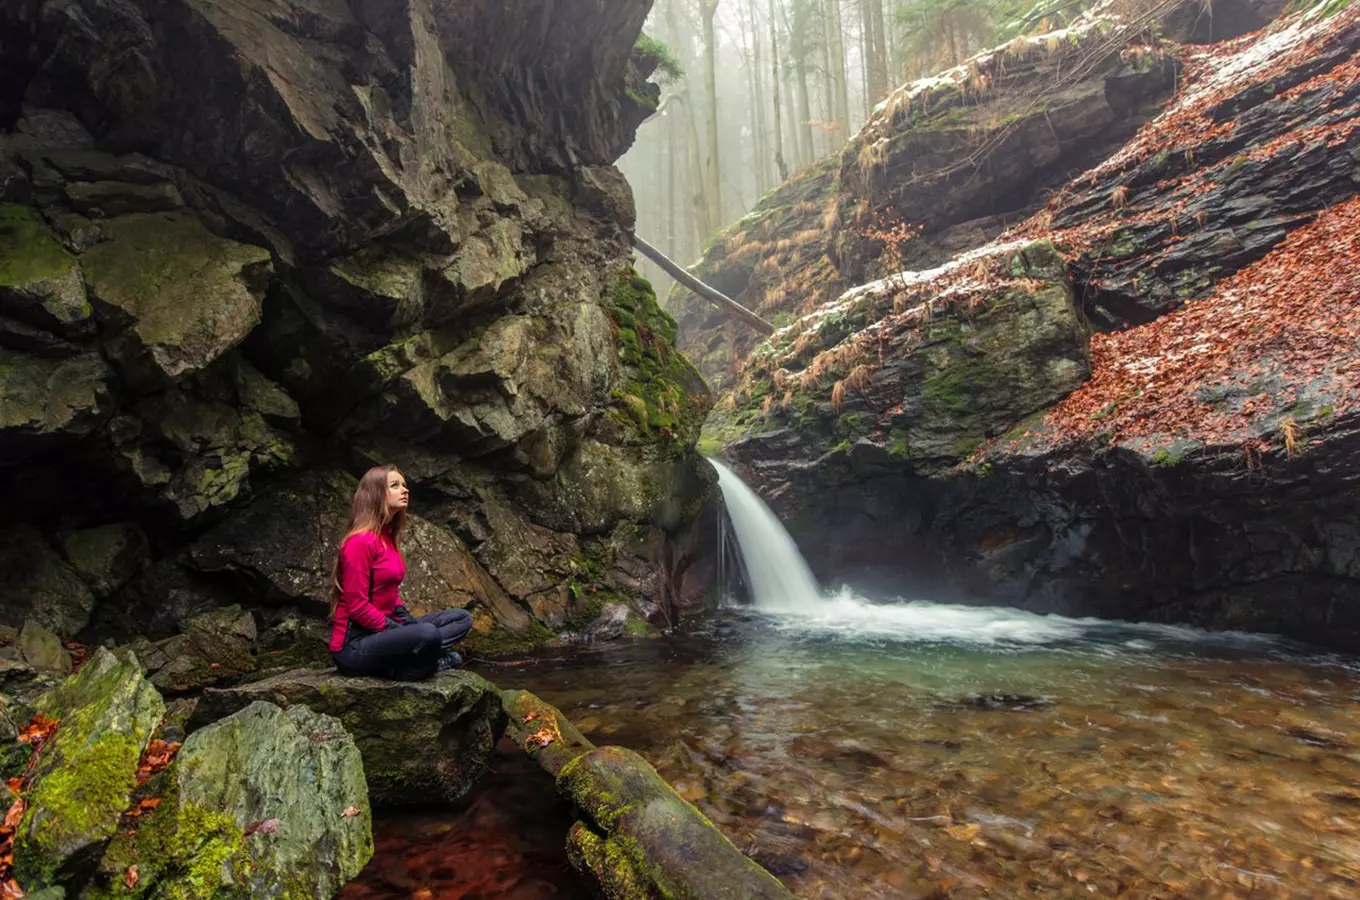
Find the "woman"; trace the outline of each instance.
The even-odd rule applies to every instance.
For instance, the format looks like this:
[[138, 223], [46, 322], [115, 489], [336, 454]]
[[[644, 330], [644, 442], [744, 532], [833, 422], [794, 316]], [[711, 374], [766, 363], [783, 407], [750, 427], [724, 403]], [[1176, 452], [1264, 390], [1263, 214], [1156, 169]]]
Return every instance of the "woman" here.
[[332, 635], [329, 648], [338, 670], [345, 676], [373, 676], [401, 680], [417, 680], [462, 664], [462, 657], [450, 648], [470, 630], [473, 617], [463, 609], [445, 610], [416, 618], [401, 604], [398, 590], [407, 568], [399, 548], [406, 520], [409, 494], [403, 475], [392, 465], [373, 467], [362, 477], [354, 497], [349, 525], [334, 565], [331, 596]]

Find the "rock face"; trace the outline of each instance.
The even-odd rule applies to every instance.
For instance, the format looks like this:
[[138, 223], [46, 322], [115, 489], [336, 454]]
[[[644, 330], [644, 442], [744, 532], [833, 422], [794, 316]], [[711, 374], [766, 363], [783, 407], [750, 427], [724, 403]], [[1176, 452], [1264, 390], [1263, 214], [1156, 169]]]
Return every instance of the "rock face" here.
[[383, 806], [453, 803], [462, 798], [480, 776], [504, 726], [498, 691], [481, 677], [467, 672], [450, 672], [420, 683], [345, 678], [331, 673], [301, 670], [234, 688], [205, 690], [189, 723], [191, 731], [262, 700], [288, 709], [300, 704], [338, 720], [353, 737], [362, 757], [372, 803]]
[[[158, 786], [159, 803], [133, 833], [121, 833], [107, 849], [91, 889], [81, 896], [262, 897], [292, 900], [335, 896], [343, 884], [357, 875], [373, 854], [370, 811], [360, 754], [339, 721], [298, 705], [285, 711], [268, 703], [257, 702], [189, 736]], [[128, 886], [130, 866], [137, 876]]]
[[[757, 347], [709, 435], [783, 516], [818, 574], [829, 582], [847, 578], [874, 592], [972, 598], [1044, 611], [1163, 620], [1280, 632], [1348, 647], [1360, 646], [1360, 587], [1354, 563], [1360, 548], [1360, 471], [1355, 467], [1359, 312], [1354, 303], [1356, 244], [1360, 12], [1350, 9], [1291, 16], [1261, 34], [1201, 49], [1184, 48], [1184, 88], [1160, 116], [1110, 157], [1061, 187], [1047, 206], [993, 241], [988, 234], [940, 267], [897, 274], [844, 292]], [[1168, 48], [1135, 46], [1123, 52], [1124, 63], [1155, 66]], [[930, 224], [914, 246], [931, 260], [945, 231]]]
[[146, 680], [133, 657], [121, 658], [101, 647], [78, 674], [43, 696], [37, 704], [37, 713], [58, 722], [57, 734], [43, 749], [28, 797], [28, 808], [16, 831], [14, 849], [15, 875], [26, 888], [53, 886], [92, 861], [116, 830], [134, 788], [138, 761], [165, 709], [163, 700]]
[[[575, 601], [581, 582], [646, 617], [665, 593], [655, 565], [712, 488], [692, 449], [710, 398], [701, 378], [674, 348], [674, 325], [630, 269], [631, 192], [613, 163], [660, 93], [646, 79], [657, 61], [634, 46], [649, 4], [634, 0], [582, 9], [541, 1], [507, 10], [471, 0], [229, 2], [169, 9], [148, 0], [33, 1], [0, 11], [0, 487], [22, 508], [33, 574], [0, 602], [0, 619], [17, 625], [30, 613], [64, 634], [92, 625], [92, 635], [181, 632], [188, 617], [231, 601], [322, 614], [329, 568], [354, 476], [378, 461], [404, 467], [423, 520], [411, 535], [412, 599], [424, 607], [471, 606], [486, 649], [532, 645], [588, 610]], [[129, 553], [70, 536], [128, 534], [140, 526]], [[49, 596], [60, 579], [75, 580], [60, 603]]]

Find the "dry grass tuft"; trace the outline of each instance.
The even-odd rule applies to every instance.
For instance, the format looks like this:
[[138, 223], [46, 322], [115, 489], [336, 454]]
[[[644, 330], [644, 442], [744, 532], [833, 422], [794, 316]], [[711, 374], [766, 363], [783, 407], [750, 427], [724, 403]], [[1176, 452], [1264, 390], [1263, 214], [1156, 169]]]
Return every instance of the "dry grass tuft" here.
[[830, 400], [833, 411], [839, 413], [843, 407], [846, 393], [846, 385], [843, 380], [839, 380], [834, 383]]
[[864, 363], [854, 367], [843, 383], [850, 389], [860, 393], [864, 392], [871, 385], [872, 377], [872, 368]]

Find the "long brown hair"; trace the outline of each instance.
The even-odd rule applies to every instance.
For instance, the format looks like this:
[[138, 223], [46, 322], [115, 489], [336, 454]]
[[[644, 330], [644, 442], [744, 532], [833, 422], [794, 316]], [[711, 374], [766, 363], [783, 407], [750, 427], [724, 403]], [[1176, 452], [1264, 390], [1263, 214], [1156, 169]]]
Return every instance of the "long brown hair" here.
[[354, 496], [347, 529], [339, 544], [332, 572], [330, 596], [330, 615], [334, 615], [341, 596], [340, 571], [340, 560], [345, 542], [354, 535], [367, 533], [388, 535], [398, 550], [406, 521], [406, 510], [388, 511], [386, 500], [389, 474], [400, 471], [394, 465], [381, 465], [369, 469], [360, 480]]

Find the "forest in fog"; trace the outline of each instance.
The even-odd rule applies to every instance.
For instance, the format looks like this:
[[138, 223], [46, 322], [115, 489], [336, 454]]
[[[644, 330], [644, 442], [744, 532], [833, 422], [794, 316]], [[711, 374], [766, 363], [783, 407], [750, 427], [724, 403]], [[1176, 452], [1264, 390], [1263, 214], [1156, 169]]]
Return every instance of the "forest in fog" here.
[[[957, 65], [973, 54], [1023, 33], [1058, 28], [1090, 4], [1077, 0], [691, 0], [658, 0], [651, 12], [643, 39], [665, 61], [652, 78], [663, 86], [659, 110], [640, 129], [636, 143], [620, 163], [635, 190], [639, 235], [683, 265], [698, 258], [707, 238], [749, 211], [761, 196], [791, 176], [840, 149], [895, 86]], [[641, 260], [640, 266], [663, 294], [671, 283], [651, 261]]]

